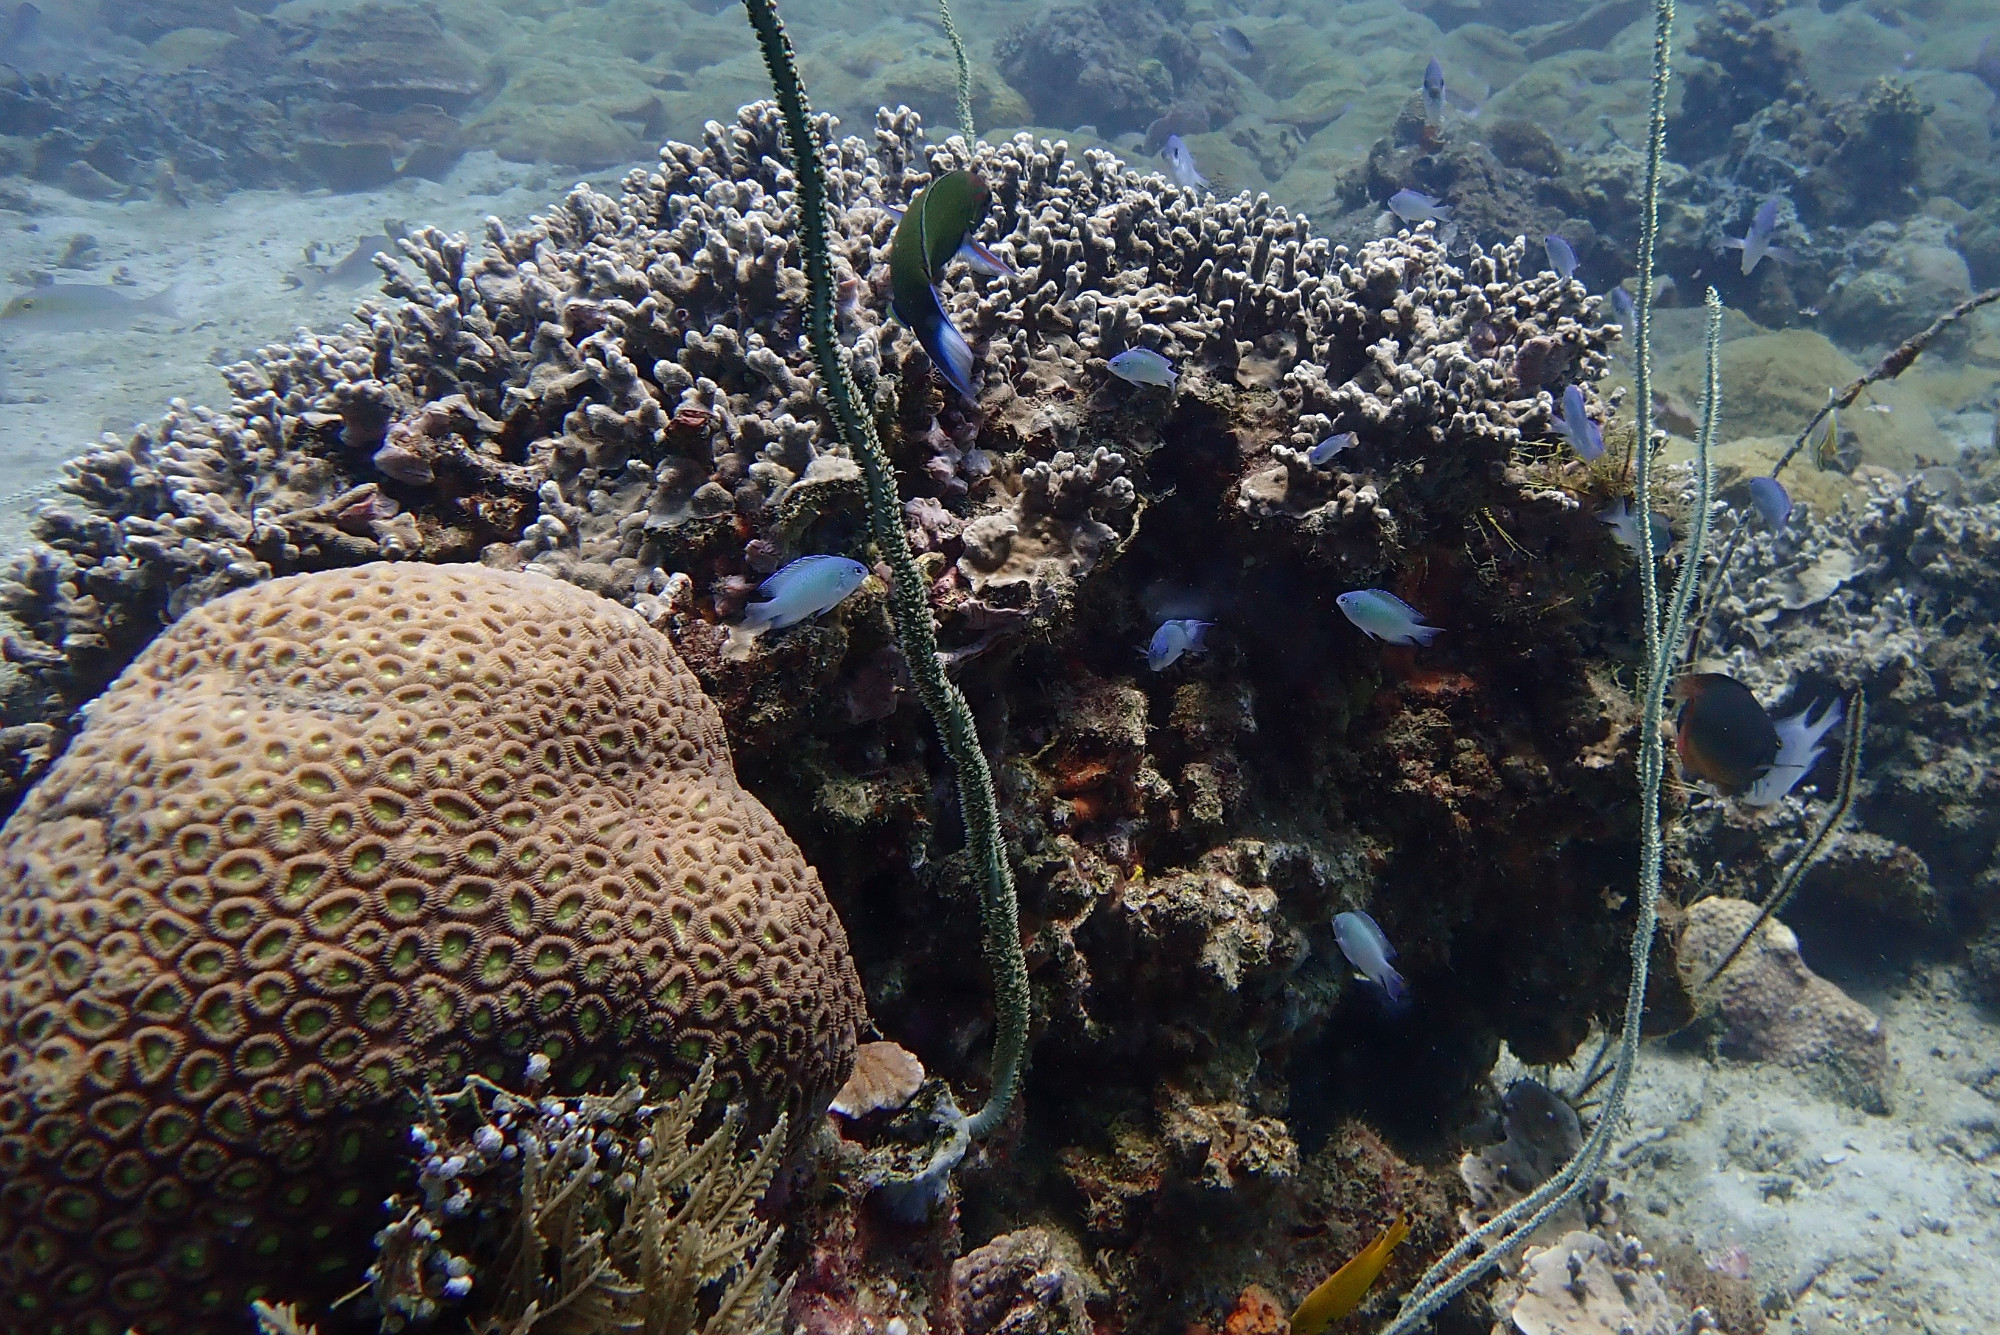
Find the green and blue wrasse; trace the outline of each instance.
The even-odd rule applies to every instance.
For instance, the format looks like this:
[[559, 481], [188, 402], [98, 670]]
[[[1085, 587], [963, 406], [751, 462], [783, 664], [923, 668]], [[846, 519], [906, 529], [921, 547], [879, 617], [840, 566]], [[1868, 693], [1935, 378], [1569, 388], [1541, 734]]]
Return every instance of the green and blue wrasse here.
[[971, 382], [973, 356], [970, 347], [944, 311], [935, 286], [940, 275], [985, 216], [992, 193], [979, 175], [958, 169], [938, 178], [916, 194], [899, 222], [891, 242], [892, 309], [897, 318], [910, 328], [947, 382], [971, 403], [977, 396]]
[[1386, 1265], [1391, 1252], [1409, 1233], [1408, 1221], [1400, 1213], [1383, 1233], [1312, 1291], [1300, 1304], [1290, 1319], [1288, 1335], [1318, 1335], [1332, 1322], [1353, 1312]]

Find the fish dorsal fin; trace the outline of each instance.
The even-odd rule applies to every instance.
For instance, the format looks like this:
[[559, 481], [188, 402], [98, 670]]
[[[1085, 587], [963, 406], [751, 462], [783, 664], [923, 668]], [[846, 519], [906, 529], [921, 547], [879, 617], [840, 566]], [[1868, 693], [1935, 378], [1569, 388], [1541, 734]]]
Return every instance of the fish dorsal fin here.
[[1420, 622], [1424, 615], [1392, 593], [1385, 590], [1376, 590], [1377, 594], [1388, 603], [1408, 615], [1412, 622]]

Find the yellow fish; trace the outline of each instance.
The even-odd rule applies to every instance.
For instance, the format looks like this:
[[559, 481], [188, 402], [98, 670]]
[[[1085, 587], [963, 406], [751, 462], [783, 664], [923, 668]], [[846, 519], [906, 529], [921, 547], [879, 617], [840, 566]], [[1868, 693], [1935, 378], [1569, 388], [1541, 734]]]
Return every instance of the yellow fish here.
[[1814, 429], [1807, 442], [1815, 467], [1822, 471], [1835, 470], [1840, 468], [1840, 434], [1837, 410], [1830, 405], [1826, 415]]
[[1400, 1213], [1386, 1230], [1359, 1253], [1313, 1290], [1301, 1303], [1290, 1319], [1290, 1335], [1318, 1335], [1332, 1322], [1353, 1312], [1387, 1263], [1390, 1252], [1409, 1234], [1409, 1224]]

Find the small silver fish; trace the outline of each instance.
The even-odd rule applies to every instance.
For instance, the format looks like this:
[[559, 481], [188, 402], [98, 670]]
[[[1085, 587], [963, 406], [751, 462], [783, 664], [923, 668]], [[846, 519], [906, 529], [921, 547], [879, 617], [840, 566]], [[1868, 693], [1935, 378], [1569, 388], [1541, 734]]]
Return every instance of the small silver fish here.
[[1336, 915], [1333, 923], [1336, 940], [1344, 956], [1357, 972], [1382, 989], [1388, 1010], [1399, 1011], [1409, 1008], [1410, 1000], [1406, 982], [1391, 964], [1397, 953], [1379, 926], [1366, 911], [1348, 911]]
[[1574, 276], [1578, 262], [1574, 250], [1564, 238], [1558, 235], [1551, 234], [1545, 236], [1545, 248], [1550, 269], [1566, 280]]
[[1773, 477], [1761, 475], [1752, 479], [1749, 484], [1749, 492], [1752, 503], [1762, 517], [1775, 529], [1783, 529], [1789, 520], [1793, 507], [1792, 502], [1784, 487]]
[[1205, 187], [1210, 183], [1198, 170], [1193, 155], [1178, 134], [1170, 134], [1161, 153], [1173, 181], [1184, 189], [1193, 189]]
[[1422, 89], [1426, 124], [1435, 128], [1442, 122], [1446, 101], [1445, 76], [1440, 62], [1434, 55], [1429, 61], [1423, 77]]
[[869, 575], [868, 568], [857, 561], [833, 555], [810, 555], [793, 560], [763, 582], [759, 590], [767, 600], [746, 606], [739, 630], [753, 636], [793, 625], [830, 610], [859, 588]]
[[1443, 222], [1449, 219], [1453, 210], [1450, 206], [1441, 205], [1438, 199], [1411, 189], [1402, 189], [1391, 196], [1387, 203], [1388, 209], [1404, 222], [1412, 225], [1425, 221]]
[[1113, 374], [1130, 383], [1163, 387], [1173, 391], [1178, 376], [1170, 360], [1157, 352], [1146, 348], [1130, 348], [1109, 360], [1108, 365]]
[[1754, 216], [1745, 237], [1741, 239], [1725, 239], [1722, 244], [1726, 247], [1742, 251], [1741, 270], [1744, 275], [1750, 275], [1766, 255], [1782, 263], [1790, 263], [1795, 257], [1789, 248], [1771, 244], [1770, 239], [1776, 226], [1780, 198], [1774, 196], [1765, 200]]
[[0, 320], [7, 328], [26, 331], [61, 332], [128, 327], [138, 318], [146, 314], [177, 315], [177, 289], [172, 287], [143, 298], [130, 297], [114, 285], [55, 283], [32, 288], [10, 299], [0, 311]]
[[1437, 232], [1437, 241], [1442, 250], [1448, 253], [1454, 246], [1459, 234], [1459, 224], [1455, 222], [1446, 222]]
[[1350, 431], [1331, 435], [1312, 447], [1307, 454], [1308, 462], [1315, 467], [1324, 466], [1340, 453], [1356, 444], [1356, 433]]
[[[1622, 498], [1612, 506], [1595, 514], [1597, 519], [1611, 528], [1614, 539], [1635, 556], [1642, 556], [1642, 546], [1637, 517], [1630, 498]], [[1650, 516], [1655, 556], [1665, 555], [1672, 546], [1671, 528], [1666, 515], [1654, 510]]]
[[1565, 389], [1562, 400], [1563, 411], [1562, 432], [1575, 452], [1586, 461], [1594, 461], [1605, 452], [1600, 429], [1596, 422], [1588, 417], [1584, 396], [1579, 386], [1572, 384]]
[[1636, 325], [1636, 303], [1630, 291], [1622, 285], [1613, 289], [1611, 293], [1611, 304], [1618, 323], [1626, 330], [1630, 330]]
[[1224, 52], [1238, 60], [1253, 55], [1254, 47], [1245, 34], [1233, 25], [1218, 22], [1208, 24], [1208, 29]]
[[1372, 638], [1403, 645], [1429, 645], [1442, 628], [1421, 624], [1424, 615], [1386, 590], [1365, 589], [1346, 592], [1338, 596], [1336, 602], [1348, 619]]
[[1205, 635], [1214, 623], [1195, 619], [1169, 619], [1160, 625], [1143, 652], [1149, 668], [1156, 673], [1162, 671], [1184, 655], [1200, 655], [1206, 652]]

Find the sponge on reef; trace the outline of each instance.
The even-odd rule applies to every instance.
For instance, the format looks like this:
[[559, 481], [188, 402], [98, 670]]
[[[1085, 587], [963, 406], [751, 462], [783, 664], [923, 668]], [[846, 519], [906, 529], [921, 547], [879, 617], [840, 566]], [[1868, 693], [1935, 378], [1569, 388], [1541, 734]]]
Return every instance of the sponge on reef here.
[[0, 1331], [240, 1330], [248, 1300], [264, 1291], [344, 1293], [368, 1265], [407, 1091], [479, 1073], [519, 1088], [529, 1053], [549, 1056], [548, 1088], [565, 1093], [610, 1087], [629, 1076], [684, 1080], [710, 1055], [758, 1120], [810, 1126], [849, 1072], [864, 1005], [845, 935], [817, 877], [771, 814], [737, 784], [717, 711], [662, 637], [629, 610], [551, 578], [469, 566], [377, 565], [273, 581], [204, 604], [157, 639], [92, 708], [84, 731], [0, 833], [0, 1278]]

